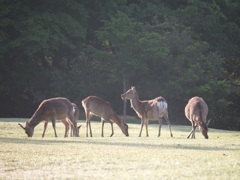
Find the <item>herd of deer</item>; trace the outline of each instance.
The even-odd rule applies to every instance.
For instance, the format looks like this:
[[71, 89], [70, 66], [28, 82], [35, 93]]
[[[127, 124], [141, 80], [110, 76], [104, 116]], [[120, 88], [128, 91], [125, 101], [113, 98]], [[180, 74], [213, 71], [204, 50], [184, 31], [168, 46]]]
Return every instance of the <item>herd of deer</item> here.
[[[28, 137], [32, 137], [34, 133], [34, 129], [40, 122], [44, 121], [44, 128], [42, 136], [43, 138], [49, 121], [51, 120], [54, 131], [56, 137], [57, 137], [56, 128], [55, 129], [56, 120], [61, 120], [65, 127], [65, 133], [64, 137], [68, 137], [68, 132], [71, 126], [71, 136], [79, 136], [79, 128], [82, 126], [77, 126], [77, 122], [79, 115], [79, 110], [75, 103], [71, 103], [68, 99], [61, 97], [44, 100], [42, 103], [41, 103], [29, 121], [26, 121], [25, 127], [19, 123], [19, 124], [25, 131]], [[158, 136], [160, 136], [161, 132], [162, 119], [164, 118], [167, 122], [169, 127], [170, 132], [170, 136], [173, 137], [170, 122], [168, 117], [167, 104], [166, 100], [161, 96], [151, 100], [140, 101], [135, 87], [131, 87], [127, 92], [121, 95], [122, 100], [130, 99], [131, 106], [135, 111], [141, 120], [141, 127], [139, 135], [140, 138], [144, 124], [146, 128], [146, 136], [148, 136], [148, 120], [158, 120], [159, 122]], [[113, 136], [114, 132], [113, 127], [113, 123], [117, 124], [125, 136], [129, 136], [128, 130], [128, 126], [123, 119], [119, 117], [113, 109], [110, 103], [98, 97], [94, 96], [90, 96], [82, 100], [82, 105], [85, 111], [86, 117], [86, 135], [88, 138], [88, 127], [90, 131], [90, 135], [92, 138], [92, 133], [90, 120], [93, 115], [97, 116], [101, 118], [102, 126], [102, 138], [104, 135], [104, 123], [107, 122], [111, 124], [112, 132], [110, 136]], [[187, 118], [192, 123], [192, 129], [188, 137], [195, 138], [195, 130], [197, 126], [205, 138], [208, 139], [208, 123], [206, 119], [208, 112], [208, 106], [202, 98], [198, 97], [192, 97], [189, 101], [185, 108], [185, 114]]]

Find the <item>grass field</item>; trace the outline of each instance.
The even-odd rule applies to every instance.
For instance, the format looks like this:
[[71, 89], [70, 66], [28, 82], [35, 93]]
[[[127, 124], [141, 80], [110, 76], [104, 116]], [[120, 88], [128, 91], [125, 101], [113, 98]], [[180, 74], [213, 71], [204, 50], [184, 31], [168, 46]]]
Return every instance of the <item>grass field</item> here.
[[210, 129], [209, 134], [209, 139], [205, 139], [197, 130], [196, 139], [186, 139], [192, 127], [188, 126], [172, 126], [174, 138], [171, 138], [168, 128], [165, 124], [162, 128], [162, 133], [160, 138], [157, 137], [158, 126], [154, 124], [149, 125], [149, 137], [145, 137], [145, 131], [144, 129], [141, 139], [138, 135], [140, 128], [140, 124], [129, 124], [129, 137], [125, 137], [117, 126], [118, 125], [114, 125], [115, 133], [113, 137], [108, 137], [111, 133], [109, 124], [105, 124], [105, 137], [100, 137], [101, 131], [101, 122], [92, 122], [93, 138], [85, 137], [85, 124], [83, 120], [78, 123], [83, 125], [80, 131], [80, 137], [73, 137], [63, 138], [64, 134], [64, 127], [62, 123], [57, 123], [57, 128], [58, 138], [55, 138], [51, 124], [49, 125], [44, 138], [41, 137], [43, 127], [43, 123], [39, 124], [35, 129], [34, 138], [28, 138], [22, 129], [18, 126], [18, 122], [23, 122], [27, 119], [7, 119], [1, 118], [0, 123], [0, 179], [85, 179], [189, 179], [239, 179], [240, 175], [240, 132]]

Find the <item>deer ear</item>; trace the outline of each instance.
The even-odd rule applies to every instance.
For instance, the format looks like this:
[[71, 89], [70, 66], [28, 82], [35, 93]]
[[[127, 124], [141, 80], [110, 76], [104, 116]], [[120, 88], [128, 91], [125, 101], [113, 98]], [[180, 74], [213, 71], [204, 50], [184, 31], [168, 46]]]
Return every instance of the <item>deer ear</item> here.
[[210, 118], [207, 122], [207, 126], [208, 126], [211, 120]]
[[19, 122], [18, 125], [24, 129], [25, 131], [26, 129], [27, 128], [23, 127], [23, 124], [22, 126]]

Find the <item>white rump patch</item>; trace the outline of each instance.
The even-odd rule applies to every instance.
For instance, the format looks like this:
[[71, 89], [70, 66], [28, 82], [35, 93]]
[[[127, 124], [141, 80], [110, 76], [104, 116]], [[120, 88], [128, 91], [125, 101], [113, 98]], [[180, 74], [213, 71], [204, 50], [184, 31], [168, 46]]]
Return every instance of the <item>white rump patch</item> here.
[[167, 110], [167, 106], [168, 106], [166, 102], [167, 101], [159, 101], [158, 100], [157, 105], [159, 108], [160, 109], [162, 109]]
[[77, 108], [73, 107], [73, 113], [75, 113], [76, 109]]

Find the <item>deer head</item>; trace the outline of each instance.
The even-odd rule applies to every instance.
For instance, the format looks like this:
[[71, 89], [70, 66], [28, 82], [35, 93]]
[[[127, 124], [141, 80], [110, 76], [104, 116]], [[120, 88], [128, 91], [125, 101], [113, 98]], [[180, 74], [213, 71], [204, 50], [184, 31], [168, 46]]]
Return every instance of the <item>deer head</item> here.
[[18, 125], [24, 129], [26, 134], [29, 136], [27, 137], [32, 137], [34, 132], [34, 128], [33, 128], [29, 126], [29, 122], [27, 120], [25, 128], [22, 124], [18, 123]]
[[82, 125], [78, 125], [80, 126], [77, 126], [76, 131], [75, 137], [76, 135], [76, 137], [80, 137], [79, 136], [80, 129]]
[[203, 123], [200, 123], [199, 121], [199, 127], [200, 131], [205, 138], [208, 139], [208, 133], [207, 135], [208, 131], [208, 127], [207, 124]]
[[130, 87], [132, 88], [130, 89], [125, 93], [121, 95], [122, 100], [131, 99], [133, 99], [135, 96], [136, 92], [136, 88], [133, 86], [134, 87]]
[[207, 124], [202, 124], [204, 123], [200, 124], [200, 130], [203, 135], [207, 140], [208, 138], [208, 133], [207, 135], [208, 131], [208, 126], [211, 120], [210, 118], [206, 123]]
[[129, 136], [128, 129], [128, 125], [126, 124], [122, 118], [121, 119], [121, 123], [122, 121], [120, 128], [121, 126], [121, 129], [123, 133], [125, 136]]
[[200, 130], [203, 136], [207, 139], [208, 139], [208, 133], [207, 135], [208, 132], [209, 131], [200, 127]]

